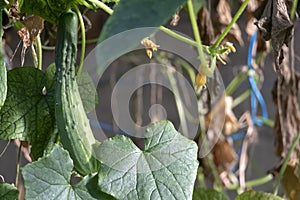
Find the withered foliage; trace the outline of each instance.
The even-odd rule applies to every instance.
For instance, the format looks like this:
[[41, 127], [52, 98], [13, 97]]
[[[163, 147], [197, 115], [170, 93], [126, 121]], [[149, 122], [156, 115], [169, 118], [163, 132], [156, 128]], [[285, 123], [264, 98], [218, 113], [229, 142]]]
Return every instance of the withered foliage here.
[[[232, 21], [232, 17], [231, 10], [230, 6], [226, 0], [211, 0], [206, 2], [211, 9], [207, 9], [209, 8], [204, 6], [198, 11], [198, 19], [197, 21], [201, 38], [203, 40], [203, 44], [207, 45], [211, 45], [214, 41], [216, 37], [222, 33], [230, 22]], [[243, 45], [243, 41], [241, 35], [242, 35], [239, 26], [235, 23], [225, 38], [223, 42], [224, 43], [228, 41], [233, 42], [240, 43], [238, 44]]]
[[211, 19], [210, 14], [208, 10], [204, 5], [199, 11], [198, 13], [197, 22], [199, 29], [200, 34], [202, 42], [205, 45], [211, 45], [214, 39], [215, 38], [213, 25]]
[[300, 199], [300, 181], [299, 177], [300, 173], [299, 168], [299, 163], [296, 163], [292, 161], [287, 165], [287, 167], [284, 173], [282, 181], [282, 184], [286, 192], [286, 193], [290, 200], [296, 200]]
[[[273, 100], [275, 104], [276, 108], [275, 123], [274, 129], [275, 139], [275, 149], [276, 153], [280, 158], [284, 158], [287, 154], [290, 147], [293, 142], [294, 138], [296, 138], [300, 129], [300, 114], [298, 97], [300, 86], [300, 73], [290, 70], [288, 61], [285, 61], [282, 66], [283, 75], [280, 75], [273, 89]], [[292, 154], [291, 159], [298, 159], [300, 155], [300, 145], [299, 142]], [[284, 52], [286, 57], [288, 58], [288, 50], [285, 48]]]
[[262, 4], [263, 11], [259, 17], [258, 16], [259, 20], [255, 23], [261, 32], [263, 37], [265, 41], [271, 40], [271, 42], [275, 56], [275, 62], [276, 70], [278, 71], [284, 57], [282, 48], [284, 44], [288, 45], [293, 35], [293, 31], [294, 27], [292, 22], [289, 16], [290, 10], [290, 6], [289, 1], [283, 0], [268, 0], [267, 2]]

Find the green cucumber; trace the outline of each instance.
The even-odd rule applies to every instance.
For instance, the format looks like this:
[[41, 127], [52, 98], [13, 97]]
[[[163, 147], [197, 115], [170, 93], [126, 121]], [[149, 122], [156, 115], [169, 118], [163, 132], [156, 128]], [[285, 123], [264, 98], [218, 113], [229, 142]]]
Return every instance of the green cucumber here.
[[69, 11], [60, 16], [58, 25], [57, 34], [55, 58], [56, 70], [56, 81], [55, 104], [55, 115], [61, 143], [66, 150], [68, 150], [70, 155], [73, 160], [75, 170], [80, 174], [84, 176], [98, 171], [99, 167], [99, 162], [93, 157], [92, 146], [98, 144], [94, 137], [87, 117], [83, 106], [76, 80], [76, 70], [77, 38], [78, 20], [76, 15], [73, 11]]

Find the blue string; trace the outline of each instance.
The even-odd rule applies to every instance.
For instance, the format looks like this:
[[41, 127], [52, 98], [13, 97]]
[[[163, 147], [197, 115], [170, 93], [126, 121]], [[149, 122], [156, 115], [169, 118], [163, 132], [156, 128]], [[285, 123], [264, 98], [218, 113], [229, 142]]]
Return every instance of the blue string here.
[[[250, 95], [251, 113], [251, 118], [254, 124], [258, 126], [262, 126], [263, 122], [256, 117], [257, 105], [257, 100], [262, 110], [262, 116], [263, 120], [268, 118], [268, 114], [265, 102], [263, 97], [258, 88], [254, 78], [253, 75], [255, 71], [252, 65], [253, 48], [257, 38], [257, 33], [256, 33], [251, 36], [249, 47], [248, 50], [247, 64], [249, 69], [248, 81], [249, 80], [251, 91]], [[235, 140], [242, 139], [243, 141], [247, 133], [242, 133], [238, 132], [229, 137]], [[240, 159], [241, 149], [242, 147], [240, 147], [237, 152], [238, 159], [239, 157]], [[236, 171], [238, 167], [238, 163], [232, 168], [232, 172]]]
[[[262, 126], [263, 124], [263, 122], [259, 119], [256, 117], [257, 105], [257, 100], [262, 110], [262, 117], [263, 119], [267, 119], [268, 118], [268, 114], [265, 102], [263, 97], [258, 88], [254, 78], [253, 76], [249, 74], [248, 79], [250, 84], [251, 90], [250, 98], [251, 108], [251, 117], [255, 125]], [[247, 64], [249, 68], [251, 70], [255, 70], [254, 69], [252, 65], [252, 54], [255, 42], [257, 38], [257, 33], [256, 33], [251, 36], [248, 52]], [[250, 74], [251, 74], [251, 71], [250, 72]]]

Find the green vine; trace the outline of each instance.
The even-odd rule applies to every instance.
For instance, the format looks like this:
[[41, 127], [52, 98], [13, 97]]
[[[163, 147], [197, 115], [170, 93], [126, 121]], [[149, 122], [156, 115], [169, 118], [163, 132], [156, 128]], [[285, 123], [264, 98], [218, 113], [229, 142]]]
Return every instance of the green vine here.
[[296, 138], [295, 137], [291, 146], [288, 151], [287, 155], [285, 157], [282, 165], [280, 169], [279, 174], [276, 180], [274, 188], [274, 195], [277, 195], [278, 193], [280, 182], [282, 178], [288, 164], [290, 160], [290, 158], [292, 154], [292, 153], [296, 147], [296, 146], [298, 143], [300, 139], [300, 131], [299, 131]]
[[222, 33], [217, 39], [215, 43], [210, 47], [210, 51], [213, 55], [215, 53], [216, 49], [229, 32], [234, 24], [239, 18], [242, 13], [243, 13], [245, 9], [248, 4], [249, 0], [245, 0], [234, 16], [232, 20], [225, 29]]
[[83, 19], [81, 14], [80, 11], [76, 5], [75, 7], [75, 11], [78, 17], [79, 22], [81, 31], [81, 50], [80, 63], [78, 69], [77, 75], [80, 76], [80, 74], [81, 74], [84, 62], [85, 55], [86, 43], [86, 38], [85, 27]]

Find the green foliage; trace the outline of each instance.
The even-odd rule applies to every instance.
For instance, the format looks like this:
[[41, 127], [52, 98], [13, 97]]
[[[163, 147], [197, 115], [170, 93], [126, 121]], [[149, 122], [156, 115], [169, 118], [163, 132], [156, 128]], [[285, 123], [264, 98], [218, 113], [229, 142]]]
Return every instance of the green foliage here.
[[101, 145], [96, 153], [101, 163], [99, 174], [99, 186], [101, 190], [112, 195], [118, 199], [128, 199], [132, 200], [137, 199], [191, 199], [198, 166], [197, 155], [197, 145], [192, 141], [184, 137], [178, 133], [170, 122], [166, 121], [161, 121], [149, 126], [145, 135], [145, 149], [141, 150], [127, 137], [119, 135], [105, 141]]
[[279, 197], [272, 194], [259, 191], [250, 190], [252, 191], [248, 191], [243, 193], [238, 196], [237, 196], [235, 200], [255, 200], [253, 199], [258, 200], [283, 200], [283, 199]]
[[17, 200], [18, 198], [18, 193], [19, 195], [18, 189], [14, 186], [7, 183], [0, 183], [0, 199], [7, 200]]
[[[130, 29], [145, 27], [158, 27], [166, 22], [176, 11], [178, 7], [185, 3], [185, 0], [167, 0], [159, 1], [137, 0], [133, 0], [129, 1], [125, 0], [119, 2], [115, 8], [113, 14], [106, 22], [101, 33], [99, 40], [102, 41], [114, 35]], [[139, 42], [142, 38], [137, 37], [135, 42]], [[149, 35], [152, 33], [148, 33]]]
[[[76, 199], [78, 200], [111, 199], [108, 195], [101, 192], [95, 187], [96, 185], [92, 183], [96, 181], [94, 176], [87, 176], [76, 185], [72, 186], [70, 182], [71, 172], [73, 168], [73, 163], [70, 157], [68, 152], [57, 145], [55, 145], [52, 151], [47, 155], [32, 163], [25, 166], [22, 170], [22, 174], [24, 179], [24, 183], [26, 191], [25, 195], [25, 199], [29, 200], [38, 199], [48, 199], [46, 200], [58, 199], [71, 200]], [[95, 195], [96, 197], [92, 196]]]
[[201, 188], [196, 188], [193, 193], [193, 200], [228, 200], [228, 197], [224, 194], [215, 190], [211, 189]]
[[67, 12], [72, 6], [77, 5], [84, 5], [90, 8], [93, 8], [92, 4], [89, 3], [84, 0], [19, 0], [19, 8], [21, 12], [24, 12], [28, 14], [32, 14], [37, 15], [50, 22], [56, 24], [58, 21], [59, 16], [63, 13]]
[[[64, 199], [68, 200], [79, 199], [127, 199], [131, 200], [140, 199], [160, 199], [229, 200], [225, 194], [212, 189], [194, 188], [198, 165], [197, 156], [198, 147], [194, 142], [184, 137], [176, 131], [173, 125], [167, 121], [161, 121], [149, 126], [145, 134], [144, 149], [140, 149], [127, 137], [120, 135], [107, 139], [101, 144], [96, 141], [90, 128], [86, 113], [93, 110], [98, 100], [96, 89], [90, 76], [84, 71], [77, 77], [75, 68], [77, 51], [78, 28], [77, 17], [71, 10], [74, 6], [83, 5], [92, 9], [99, 7], [108, 13], [112, 15], [106, 22], [99, 37], [100, 43], [114, 35], [130, 29], [146, 27], [159, 27], [167, 22], [172, 15], [187, 4], [195, 40], [187, 38], [165, 28], [173, 37], [186, 42], [198, 48], [198, 55], [202, 63], [205, 63], [199, 30], [196, 20], [199, 10], [204, 4], [204, 0], [121, 0], [19, 0], [19, 9], [26, 14], [32, 14], [40, 16], [51, 23], [58, 24], [58, 28], [55, 64], [50, 65], [45, 72], [32, 67], [15, 68], [7, 73], [3, 55], [0, 48], [0, 139], [17, 139], [29, 141], [32, 146], [31, 153], [34, 159], [39, 159], [22, 168], [22, 172], [26, 194], [25, 199]], [[245, 9], [249, 0], [245, 0], [229, 24], [211, 47], [206, 46], [212, 72], [214, 70], [216, 59], [222, 61], [220, 55], [228, 53], [227, 49], [222, 49], [221, 43]], [[281, 198], [271, 194], [255, 191], [247, 191], [237, 196], [235, 200], [259, 199], [281, 200]], [[18, 199], [18, 188], [6, 183], [0, 183], [0, 199]], [[133, 35], [125, 39], [128, 46], [135, 46], [145, 37], [156, 31], [153, 29], [137, 36]], [[226, 89], [230, 94], [248, 74], [239, 77]], [[84, 176], [77, 185], [71, 185], [71, 174], [75, 168], [75, 174]], [[112, 55], [116, 50], [104, 49], [104, 54]], [[7, 7], [6, 2], [0, 1], [0, 10]], [[115, 7], [114, 11], [104, 3], [109, 3]], [[220, 177], [217, 171], [214, 175], [215, 180]], [[258, 184], [252, 180], [251, 187]], [[236, 184], [231, 187], [235, 189], [240, 186]], [[82, 37], [83, 45], [86, 37]], [[61, 142], [61, 146], [54, 143]]]
[[83, 105], [85, 112], [88, 113], [92, 111], [95, 107], [98, 102], [98, 96], [95, 85], [94, 84], [92, 79], [86, 71], [82, 71], [80, 74], [80, 76], [77, 76], [77, 82], [80, 95]]
[[54, 89], [52, 84], [53, 82], [53, 77], [49, 79], [42, 71], [32, 67], [21, 67], [23, 68], [18, 68], [8, 71], [7, 79], [8, 83], [8, 88], [7, 97], [4, 105], [0, 111], [0, 139], [10, 140], [11, 139], [19, 139], [25, 141], [30, 141], [32, 145], [32, 154], [35, 159], [43, 155], [43, 152], [47, 145], [51, 135], [54, 131], [54, 126], [55, 122], [54, 117], [54, 106], [53, 95]]
[[[32, 156], [36, 159], [43, 155], [44, 150], [50, 145], [49, 141], [54, 138], [57, 132], [55, 127], [54, 106], [54, 92], [55, 65], [50, 65], [47, 69], [45, 73], [33, 67], [19, 67], [9, 71], [7, 76], [8, 80], [8, 93], [7, 98], [3, 107], [0, 111], [0, 139], [8, 140], [11, 139], [19, 139], [25, 141], [30, 141], [32, 148]], [[91, 79], [86, 72], [82, 71], [82, 76], [78, 77], [79, 87], [79, 91], [82, 91], [82, 96], [88, 97], [86, 91], [90, 91], [89, 97], [97, 92]], [[83, 106], [90, 111], [94, 108], [93, 99], [83, 98]]]

